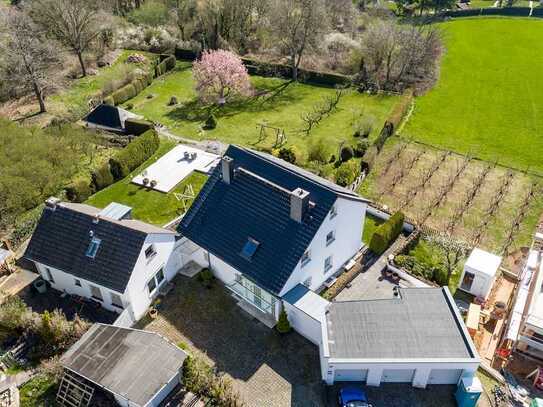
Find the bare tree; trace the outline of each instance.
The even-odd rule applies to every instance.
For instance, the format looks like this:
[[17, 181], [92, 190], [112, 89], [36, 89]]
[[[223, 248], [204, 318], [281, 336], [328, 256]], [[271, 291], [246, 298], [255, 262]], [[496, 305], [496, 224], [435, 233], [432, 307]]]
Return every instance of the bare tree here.
[[421, 90], [429, 87], [437, 78], [438, 61], [442, 48], [439, 31], [431, 26], [398, 25], [394, 20], [379, 20], [369, 26], [362, 37], [361, 43], [363, 59], [361, 66], [362, 80], [371, 82], [371, 85], [383, 90], [401, 91], [410, 86], [414, 86]]
[[82, 55], [91, 48], [94, 41], [98, 37], [109, 21], [105, 14], [98, 6], [98, 2], [83, 0], [35, 0], [32, 2], [33, 10], [33, 18], [49, 31], [49, 33], [76, 55], [79, 61], [83, 77], [87, 74], [86, 66]]
[[289, 58], [289, 62], [292, 70], [292, 79], [297, 81], [299, 67], [305, 52], [310, 48], [317, 47], [320, 39], [327, 24], [327, 16], [323, 0], [274, 0], [271, 11], [270, 16], [271, 29], [279, 44], [281, 53]]
[[19, 92], [34, 92], [40, 107], [40, 113], [46, 112], [45, 100], [45, 91], [52, 83], [54, 76], [53, 69], [58, 66], [59, 60], [56, 48], [50, 41], [46, 39], [44, 34], [26, 13], [16, 8], [8, 8], [0, 10], [0, 20], [4, 29], [2, 30], [3, 38], [0, 42], [0, 50], [4, 57], [4, 77], [10, 78], [9, 85]]

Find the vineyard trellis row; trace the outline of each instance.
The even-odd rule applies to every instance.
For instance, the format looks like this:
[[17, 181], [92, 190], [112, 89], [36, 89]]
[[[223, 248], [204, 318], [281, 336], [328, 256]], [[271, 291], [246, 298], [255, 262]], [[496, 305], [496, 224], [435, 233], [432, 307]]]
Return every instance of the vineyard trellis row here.
[[477, 246], [479, 245], [485, 233], [487, 227], [490, 222], [494, 216], [500, 205], [503, 200], [503, 197], [509, 188], [511, 184], [514, 177], [514, 172], [509, 169], [503, 178], [503, 180], [486, 210], [482, 217], [482, 220], [478, 228], [475, 229], [475, 233], [472, 239], [472, 245]]
[[384, 169], [383, 170], [380, 175], [382, 177], [386, 176], [394, 163], [397, 162], [402, 154], [406, 149], [408, 145], [407, 141], [406, 143], [402, 143], [398, 144], [393, 154], [390, 155], [390, 156], [385, 163]]
[[400, 184], [405, 177], [409, 174], [416, 164], [426, 152], [422, 150], [418, 150], [414, 156], [410, 160], [406, 162], [402, 161], [400, 164], [400, 169], [396, 175], [394, 176], [392, 180], [388, 186], [388, 188], [384, 188], [382, 192], [379, 194], [378, 199], [382, 198], [383, 195], [393, 192], [396, 186]]

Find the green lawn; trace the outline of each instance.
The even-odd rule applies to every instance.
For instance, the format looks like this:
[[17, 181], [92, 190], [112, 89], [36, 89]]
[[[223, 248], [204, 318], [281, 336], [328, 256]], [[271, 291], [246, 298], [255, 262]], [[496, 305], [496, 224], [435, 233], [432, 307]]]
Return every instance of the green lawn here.
[[[375, 125], [371, 136], [376, 137], [398, 98], [394, 96], [369, 96], [352, 91], [344, 96], [340, 102], [337, 111], [322, 121], [308, 137], [299, 132], [303, 125], [301, 114], [309, 112], [326, 97], [334, 95], [335, 89], [298, 83], [292, 83], [281, 93], [274, 98], [266, 101], [256, 100], [228, 105], [215, 113], [218, 123], [216, 129], [207, 131], [202, 130], [202, 124], [208, 114], [208, 110], [199, 106], [196, 100], [190, 62], [178, 62], [177, 67], [173, 72], [158, 79], [138, 96], [127, 103], [133, 105], [133, 111], [151, 120], [164, 124], [173, 132], [179, 135], [196, 139], [219, 139], [224, 142], [256, 147], [270, 147], [276, 138], [272, 130], [264, 142], [258, 143], [259, 133], [258, 123], [262, 122], [285, 129], [289, 145], [294, 145], [302, 152], [306, 151], [308, 143], [317, 138], [324, 138], [329, 146], [331, 154], [336, 152], [340, 141], [353, 142], [353, 121], [358, 119], [361, 114], [372, 115], [375, 119]], [[255, 88], [259, 91], [276, 88], [288, 82], [282, 79], [253, 76], [251, 80]], [[177, 106], [167, 106], [171, 96], [176, 96], [179, 102]], [[154, 96], [150, 99], [146, 98], [150, 95]]]
[[[98, 69], [97, 75], [88, 75], [87, 77], [74, 80], [68, 88], [50, 97], [48, 101], [48, 109], [50, 113], [57, 115], [62, 115], [70, 112], [82, 114], [88, 110], [87, 102], [89, 98], [101, 91], [107, 83], [116, 80], [121, 80], [130, 73], [138, 69], [146, 69], [154, 56], [151, 54], [139, 51], [123, 50], [114, 63], [110, 66]], [[126, 58], [135, 52], [145, 55], [149, 58], [146, 63], [142, 64], [127, 63]]]
[[[192, 184], [194, 192], [196, 196], [207, 179], [206, 175], [195, 172], [188, 177], [179, 184], [169, 193], [164, 193], [153, 190], [131, 183], [131, 179], [145, 168], [150, 165], [172, 148], [175, 144], [174, 142], [162, 140], [159, 148], [155, 154], [141, 166], [124, 179], [98, 192], [89, 198], [86, 203], [90, 205], [102, 208], [113, 202], [121, 203], [129, 206], [133, 208], [132, 215], [136, 219], [160, 226], [181, 215], [184, 211], [182, 202], [177, 199], [174, 194], [176, 192], [182, 193], [186, 185]], [[189, 207], [192, 202], [187, 202], [187, 208]]]
[[534, 41], [543, 29], [543, 22], [537, 19], [511, 18], [475, 18], [471, 19], [460, 19], [440, 24], [444, 34], [446, 51], [443, 57], [440, 78], [435, 88], [423, 96], [416, 99], [415, 111], [402, 131], [402, 135], [426, 143], [463, 153], [470, 153], [485, 160], [496, 161], [520, 169], [529, 168], [543, 172], [543, 163], [541, 156], [543, 145], [543, 78], [536, 69], [543, 64], [543, 42]]
[[57, 406], [56, 399], [57, 384], [52, 379], [45, 375], [37, 375], [20, 388], [20, 407], [34, 407]]
[[370, 214], [366, 213], [362, 239], [364, 244], [368, 245], [374, 233], [378, 226], [385, 222], [384, 221]]

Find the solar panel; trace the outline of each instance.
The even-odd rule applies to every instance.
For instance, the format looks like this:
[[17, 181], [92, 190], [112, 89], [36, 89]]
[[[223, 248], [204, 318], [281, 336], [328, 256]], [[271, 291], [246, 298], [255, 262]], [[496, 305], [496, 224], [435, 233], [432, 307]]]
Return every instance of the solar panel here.
[[241, 256], [248, 260], [251, 260], [252, 256], [254, 255], [260, 243], [254, 239], [250, 237], [249, 237], [247, 242], [245, 244], [241, 252]]

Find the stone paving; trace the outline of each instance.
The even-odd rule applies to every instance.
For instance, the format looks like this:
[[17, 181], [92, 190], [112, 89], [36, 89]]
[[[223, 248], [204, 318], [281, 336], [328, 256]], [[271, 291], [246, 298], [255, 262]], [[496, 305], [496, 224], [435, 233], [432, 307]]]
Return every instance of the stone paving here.
[[195, 278], [191, 279], [179, 275], [174, 281], [176, 286], [160, 303], [159, 316], [154, 320], [146, 318], [139, 323], [137, 327], [157, 332], [176, 343], [183, 342], [189, 346], [189, 351], [201, 353], [207, 360], [230, 378], [247, 406], [261, 407], [268, 406], [325, 406], [325, 389], [320, 379], [318, 348], [295, 332], [281, 336], [254, 319], [238, 307], [225, 288], [217, 280], [211, 289], [204, 288]]

